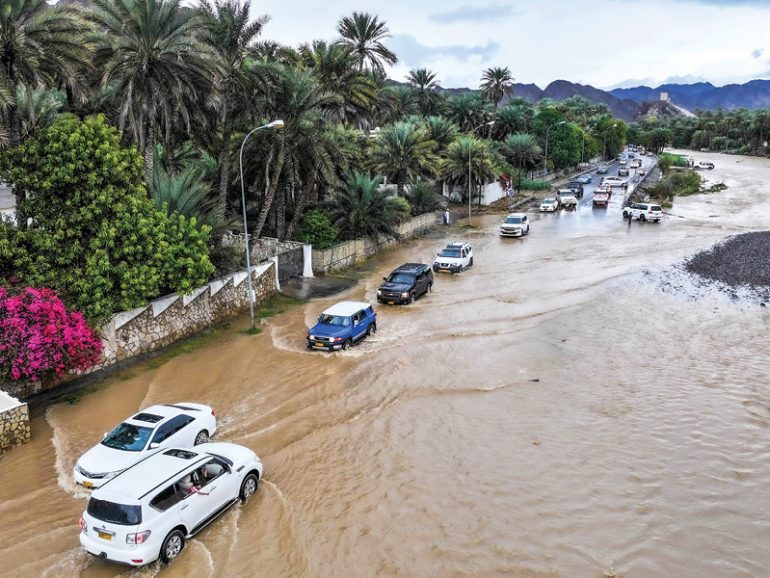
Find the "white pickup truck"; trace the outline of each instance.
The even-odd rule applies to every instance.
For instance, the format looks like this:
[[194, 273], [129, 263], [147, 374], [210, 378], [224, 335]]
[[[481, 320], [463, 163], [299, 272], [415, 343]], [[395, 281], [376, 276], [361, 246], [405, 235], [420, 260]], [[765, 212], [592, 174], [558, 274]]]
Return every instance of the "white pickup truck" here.
[[557, 191], [556, 197], [560, 206], [566, 209], [573, 209], [577, 207], [578, 201], [576, 197], [574, 192], [570, 189], [561, 189]]

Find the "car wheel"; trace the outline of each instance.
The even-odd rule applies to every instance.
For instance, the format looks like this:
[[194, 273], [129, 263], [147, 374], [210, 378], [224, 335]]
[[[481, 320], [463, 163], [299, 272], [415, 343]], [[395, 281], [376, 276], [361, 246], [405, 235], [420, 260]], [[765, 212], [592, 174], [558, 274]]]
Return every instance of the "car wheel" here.
[[370, 324], [370, 329], [372, 334], [376, 333], [377, 331], [377, 326], [375, 321], [374, 323]]
[[639, 216], [639, 220], [643, 222], [646, 221], [646, 218], [644, 214], [642, 214]]
[[209, 442], [209, 435], [207, 431], [205, 430], [201, 430], [196, 436], [194, 441], [194, 445], [198, 445]]
[[342, 345], [342, 350], [345, 350], [352, 346], [352, 342], [349, 338], [345, 340]]
[[177, 558], [184, 548], [185, 542], [183, 533], [180, 530], [176, 529], [167, 535], [161, 547], [160, 553], [161, 561], [166, 564], [170, 564], [175, 558]]
[[427, 288], [427, 292], [432, 292], [432, 283], [433, 282], [429, 283]]
[[410, 295], [409, 300], [409, 304], [414, 304], [415, 300], [415, 294], [413, 291]]
[[373, 332], [373, 324], [369, 324], [366, 331], [366, 336], [370, 336]]
[[251, 496], [255, 494], [258, 488], [258, 476], [253, 473], [249, 473], [243, 481], [241, 485], [240, 492], [239, 496], [242, 502], [247, 501]]
[[471, 257], [469, 263], [468, 267], [472, 267], [474, 263], [473, 257]]

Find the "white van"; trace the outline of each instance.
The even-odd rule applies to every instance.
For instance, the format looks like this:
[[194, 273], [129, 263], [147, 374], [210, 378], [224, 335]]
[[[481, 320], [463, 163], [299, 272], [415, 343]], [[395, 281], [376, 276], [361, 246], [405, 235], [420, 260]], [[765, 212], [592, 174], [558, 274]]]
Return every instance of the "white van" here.
[[148, 456], [116, 476], [92, 493], [85, 510], [80, 519], [80, 543], [86, 551], [96, 557], [133, 566], [143, 566], [159, 559], [168, 564], [181, 553], [187, 540], [199, 532], [239, 500], [245, 501], [256, 492], [263, 469], [261, 461], [249, 448], [229, 443], [205, 443], [190, 449], [167, 449]]

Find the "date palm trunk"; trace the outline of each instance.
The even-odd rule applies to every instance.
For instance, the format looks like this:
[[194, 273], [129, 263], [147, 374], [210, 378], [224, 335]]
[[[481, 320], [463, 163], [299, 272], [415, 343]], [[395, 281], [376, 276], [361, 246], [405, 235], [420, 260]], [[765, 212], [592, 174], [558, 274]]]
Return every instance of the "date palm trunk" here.
[[285, 157], [284, 134], [277, 135], [278, 143], [278, 149], [267, 190], [258, 216], [258, 220], [254, 230], [254, 238], [259, 238], [261, 235], [271, 208], [279, 182], [279, 178], [282, 171]]

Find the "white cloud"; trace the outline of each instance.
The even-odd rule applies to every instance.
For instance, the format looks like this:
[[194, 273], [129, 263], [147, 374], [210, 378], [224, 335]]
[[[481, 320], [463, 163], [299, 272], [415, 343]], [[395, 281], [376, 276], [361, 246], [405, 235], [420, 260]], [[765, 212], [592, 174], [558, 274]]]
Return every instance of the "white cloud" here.
[[538, 84], [542, 88], [553, 80], [563, 79], [601, 87], [627, 85], [626, 79], [638, 79], [653, 86], [673, 77], [706, 79], [717, 85], [768, 76], [768, 63], [762, 54], [755, 58], [757, 39], [766, 38], [766, 24], [770, 18], [770, 0], [736, 3], [714, 0], [682, 0], [674, 3], [663, 0], [620, 1], [614, 0], [586, 0], [568, 9], [561, 0], [519, 3], [518, 11], [502, 0], [477, 6], [466, 0], [395, 0], [385, 3], [368, 0], [327, 0], [301, 12], [293, 2], [265, 0], [254, 7], [254, 15], [266, 13], [272, 16], [264, 37], [292, 45], [318, 38], [335, 39], [337, 20], [355, 10], [376, 14], [387, 23], [393, 37], [389, 43], [404, 60], [391, 71], [394, 78], [403, 77], [410, 68], [426, 67], [435, 71], [444, 86], [477, 86], [484, 67], [508, 65], [518, 82]]

